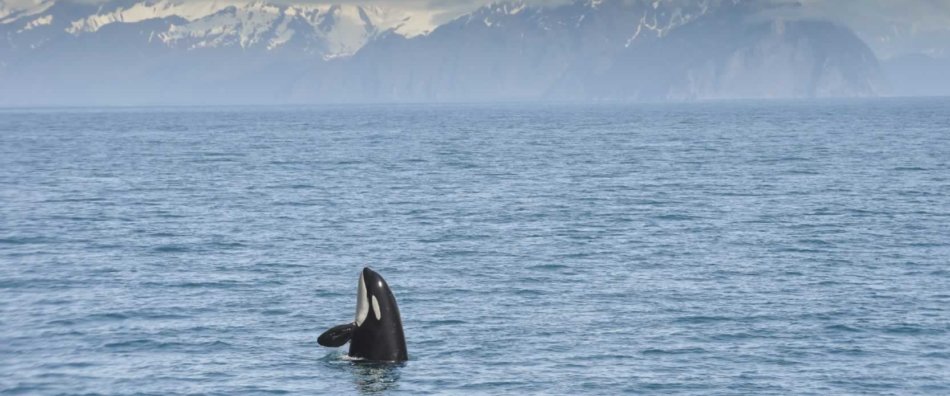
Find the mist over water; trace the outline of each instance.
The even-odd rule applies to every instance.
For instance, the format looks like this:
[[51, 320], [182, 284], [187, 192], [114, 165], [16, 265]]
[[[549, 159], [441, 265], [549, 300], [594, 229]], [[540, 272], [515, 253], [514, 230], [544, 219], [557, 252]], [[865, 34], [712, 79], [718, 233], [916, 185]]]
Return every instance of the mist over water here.
[[[950, 101], [941, 99], [799, 102], [722, 102], [667, 105], [492, 105], [0, 110], [0, 392], [7, 394], [102, 393], [106, 394], [265, 393], [372, 394], [654, 393], [737, 394], [948, 393], [950, 381]], [[386, 278], [400, 305], [411, 361], [399, 366], [361, 365], [315, 343], [321, 331], [353, 319], [359, 270], [368, 264]]]

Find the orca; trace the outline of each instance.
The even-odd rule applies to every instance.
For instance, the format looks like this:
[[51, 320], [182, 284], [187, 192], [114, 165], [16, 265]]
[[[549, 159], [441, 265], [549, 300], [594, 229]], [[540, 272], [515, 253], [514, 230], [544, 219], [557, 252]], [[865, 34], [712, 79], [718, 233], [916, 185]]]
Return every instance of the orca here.
[[394, 295], [386, 282], [379, 274], [367, 267], [363, 269], [359, 279], [356, 314], [355, 321], [333, 327], [322, 334], [318, 339], [319, 344], [326, 347], [339, 347], [350, 341], [349, 356], [367, 361], [388, 362], [400, 362], [409, 360], [399, 311]]

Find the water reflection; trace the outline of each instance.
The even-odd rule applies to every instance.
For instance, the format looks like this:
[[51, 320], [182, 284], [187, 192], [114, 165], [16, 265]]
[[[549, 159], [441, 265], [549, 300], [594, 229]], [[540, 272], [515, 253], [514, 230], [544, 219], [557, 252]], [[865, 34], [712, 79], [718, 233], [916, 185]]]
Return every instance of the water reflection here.
[[357, 391], [361, 394], [367, 394], [371, 395], [384, 393], [397, 388], [401, 368], [405, 366], [405, 363], [390, 363], [370, 362], [353, 359], [340, 352], [333, 352], [322, 359], [327, 365], [336, 369], [346, 371], [352, 375], [354, 384]]
[[354, 382], [358, 391], [362, 394], [380, 394], [396, 388], [400, 377], [400, 369], [405, 365], [403, 364], [362, 362], [358, 361], [350, 362], [350, 369], [354, 376]]

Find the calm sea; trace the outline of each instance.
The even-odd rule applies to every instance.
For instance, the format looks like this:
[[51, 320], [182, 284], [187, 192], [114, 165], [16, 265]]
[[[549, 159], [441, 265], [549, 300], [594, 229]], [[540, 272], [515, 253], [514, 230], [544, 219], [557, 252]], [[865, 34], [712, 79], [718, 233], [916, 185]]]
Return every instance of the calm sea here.
[[[950, 98], [864, 101], [703, 103], [670, 105], [359, 106], [279, 108], [32, 109], [0, 110], [0, 392], [7, 394], [396, 393], [551, 394], [869, 394], [950, 393]], [[402, 312], [411, 361], [401, 366], [364, 365], [344, 358], [345, 350], [319, 348], [315, 338], [329, 327], [353, 320], [359, 270], [368, 264], [392, 285]]]

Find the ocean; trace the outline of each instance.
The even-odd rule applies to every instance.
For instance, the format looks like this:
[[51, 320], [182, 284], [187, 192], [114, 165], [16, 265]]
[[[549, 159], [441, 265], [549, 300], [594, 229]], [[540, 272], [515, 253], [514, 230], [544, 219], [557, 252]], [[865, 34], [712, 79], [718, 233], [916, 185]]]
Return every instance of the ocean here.
[[[917, 99], [619, 104], [377, 105], [372, 106], [0, 109], [0, 393], [8, 394], [716, 394], [950, 394], [950, 98]], [[320, 348], [315, 338], [328, 328], [354, 319], [358, 275], [365, 265], [381, 273], [392, 287], [402, 312], [410, 359], [402, 365], [367, 364], [346, 358], [346, 349]]]

